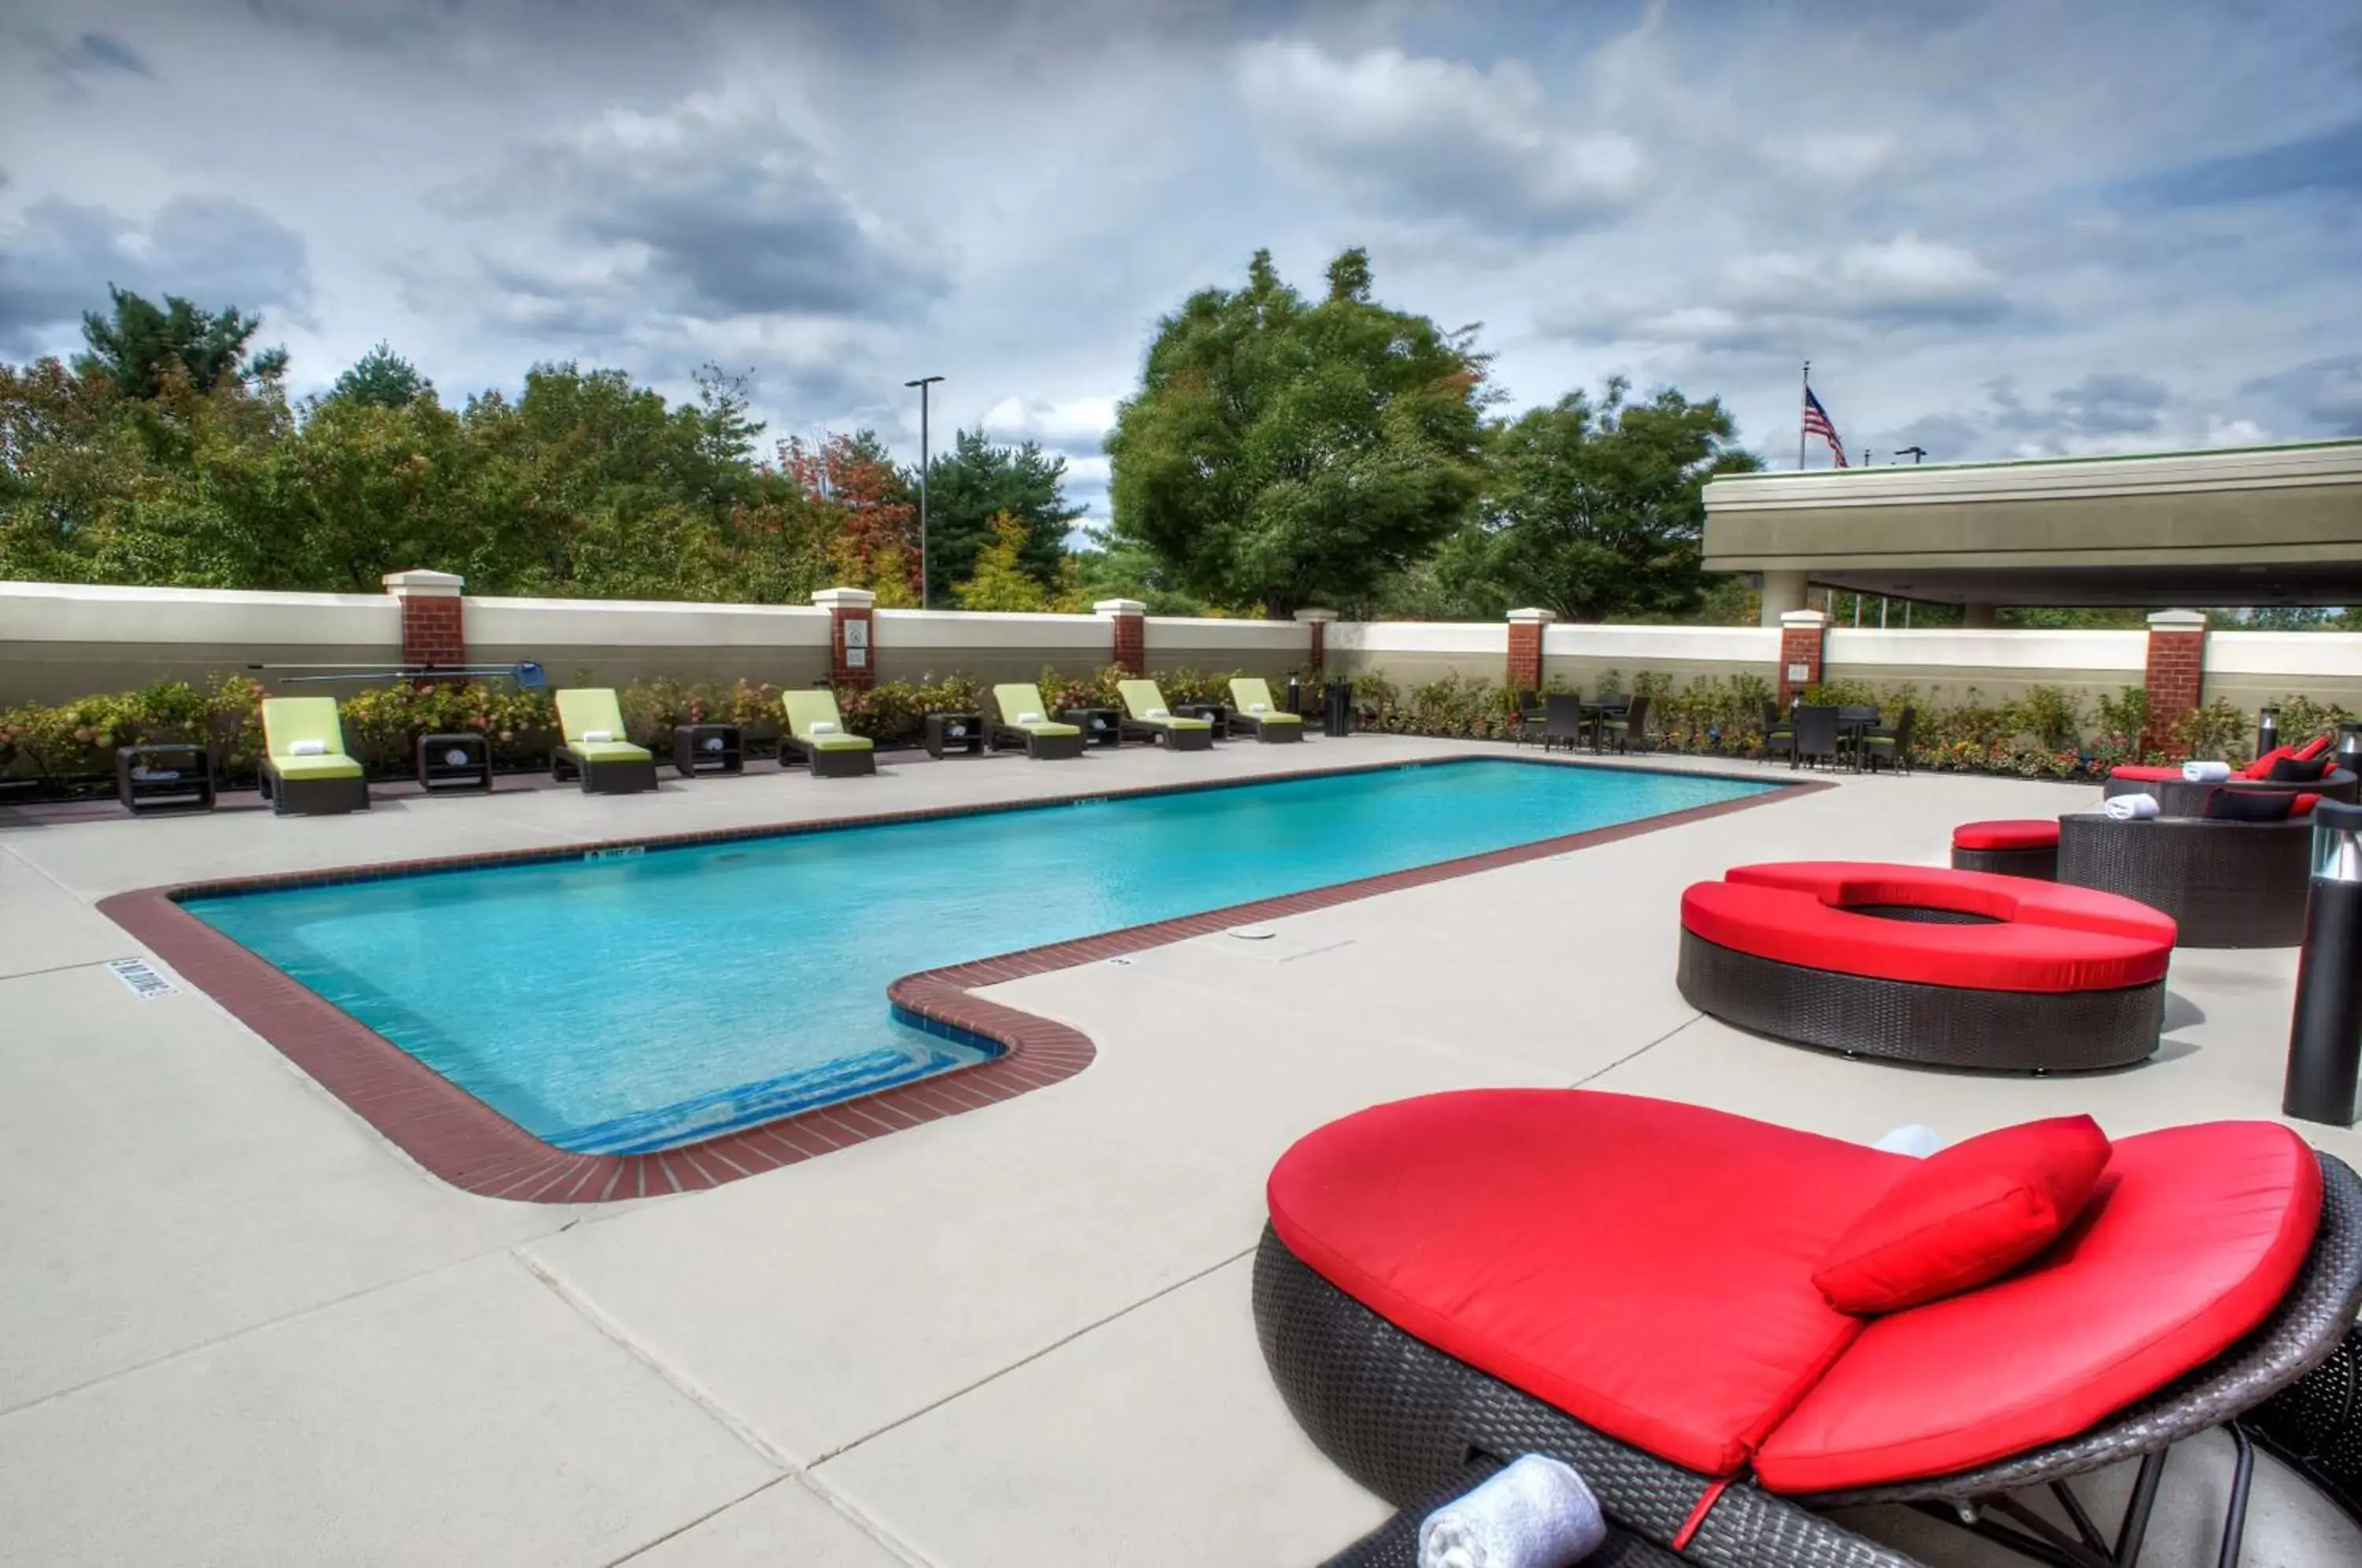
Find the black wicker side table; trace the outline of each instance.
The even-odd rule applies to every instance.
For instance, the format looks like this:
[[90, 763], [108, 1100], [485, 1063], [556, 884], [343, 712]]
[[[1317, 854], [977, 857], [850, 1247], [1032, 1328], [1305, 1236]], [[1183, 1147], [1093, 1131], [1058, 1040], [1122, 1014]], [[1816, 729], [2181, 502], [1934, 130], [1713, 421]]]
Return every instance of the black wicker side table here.
[[188, 811], [212, 811], [215, 803], [215, 787], [208, 751], [197, 743], [159, 743], [116, 748], [116, 775], [118, 800], [133, 815]]
[[933, 712], [926, 715], [923, 723], [923, 745], [931, 757], [941, 759], [953, 751], [973, 756], [984, 755], [987, 730], [978, 712]]
[[473, 791], [489, 792], [494, 785], [487, 737], [478, 733], [429, 734], [420, 737], [415, 749], [415, 775], [420, 787], [428, 793]]
[[1084, 730], [1086, 745], [1111, 747], [1120, 745], [1121, 738], [1121, 714], [1119, 710], [1100, 708], [1068, 708], [1061, 711], [1057, 715], [1061, 722], [1076, 725]]
[[672, 760], [679, 773], [687, 778], [701, 773], [736, 774], [744, 771], [745, 749], [742, 726], [731, 723], [692, 723], [674, 726]]

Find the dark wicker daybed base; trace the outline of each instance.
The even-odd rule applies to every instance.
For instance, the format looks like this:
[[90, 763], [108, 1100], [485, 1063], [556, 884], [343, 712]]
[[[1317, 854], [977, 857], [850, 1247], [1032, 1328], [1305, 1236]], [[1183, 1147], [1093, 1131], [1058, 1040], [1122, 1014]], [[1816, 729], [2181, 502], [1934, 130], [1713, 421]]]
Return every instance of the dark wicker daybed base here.
[[656, 762], [653, 755], [645, 759], [588, 760], [571, 747], [561, 745], [553, 752], [552, 776], [558, 782], [577, 781], [585, 794], [626, 794], [656, 790], [658, 786]]
[[1179, 752], [1210, 750], [1215, 743], [1211, 725], [1178, 727], [1144, 723], [1127, 719], [1123, 723], [1122, 734], [1125, 738], [1160, 742], [1169, 750]]
[[1019, 727], [996, 725], [988, 733], [988, 749], [998, 750], [1008, 745], [1021, 745], [1032, 760], [1063, 760], [1081, 757], [1087, 736], [1078, 732], [1073, 734], [1039, 734]]
[[1981, 850], [1955, 847], [1950, 851], [1950, 867], [1956, 870], [1975, 871], [2050, 881], [2057, 880], [2058, 849], [2054, 845], [2037, 848]]
[[1228, 720], [1229, 733], [1234, 736], [1243, 729], [1258, 741], [1266, 744], [1284, 744], [1302, 742], [1306, 726], [1302, 721], [1272, 723], [1260, 716], [1232, 711]]
[[366, 778], [359, 775], [341, 778], [289, 779], [281, 776], [266, 758], [259, 771], [259, 791], [272, 802], [274, 814], [315, 815], [342, 814], [371, 808]]
[[778, 759], [783, 768], [798, 761], [806, 762], [813, 778], [846, 778], [872, 776], [876, 773], [875, 751], [869, 749], [823, 748], [809, 746], [789, 737], [782, 737]]
[[1856, 1055], [1876, 1056], [1927, 1066], [2036, 1073], [2121, 1067], [2147, 1059], [2157, 1048], [2163, 1020], [2164, 981], [2124, 988], [2066, 993], [1976, 989], [1884, 979], [1797, 966], [1734, 951], [1683, 931], [1676, 983], [1683, 998], [1701, 1011], [1757, 1033]]
[[2199, 948], [2293, 946], [2301, 941], [2310, 884], [2311, 824], [2307, 819], [2263, 823], [2164, 817], [2140, 822], [2119, 822], [2096, 812], [2062, 816], [2058, 880], [2129, 897], [2171, 916], [2179, 925], [2178, 946]]
[[[2235, 1419], [2331, 1355], [2362, 1308], [2362, 1180], [2335, 1157], [2319, 1154], [2325, 1190], [2315, 1244], [2289, 1295], [2263, 1324], [2220, 1357], [2080, 1435], [1974, 1471], [1838, 1494], [1792, 1499], [1734, 1482], [1694, 1520], [1715, 1481], [1625, 1444], [1402, 1331], [1304, 1265], [1266, 1226], [1256, 1259], [1253, 1305], [1264, 1357], [1290, 1411], [1316, 1445], [1359, 1483], [1406, 1510], [1468, 1480], [1472, 1458], [1501, 1463], [1527, 1452], [1550, 1453], [1578, 1469], [1615, 1525], [1668, 1549], [1695, 1521], [1677, 1560], [1720, 1568], [1924, 1568], [1919, 1561], [1831, 1522], [1817, 1510], [1867, 1504], [1910, 1504], [1953, 1518], [1958, 1506], [1975, 1503], [2007, 1519], [2014, 1502], [1991, 1507], [2005, 1495], [2145, 1456], [2125, 1533], [2114, 1554], [2090, 1553], [2097, 1564], [2136, 1556], [2169, 1446]], [[1643, 1564], [1660, 1560], [1647, 1553], [1606, 1560]], [[2243, 1484], [2232, 1507], [2244, 1514]]]

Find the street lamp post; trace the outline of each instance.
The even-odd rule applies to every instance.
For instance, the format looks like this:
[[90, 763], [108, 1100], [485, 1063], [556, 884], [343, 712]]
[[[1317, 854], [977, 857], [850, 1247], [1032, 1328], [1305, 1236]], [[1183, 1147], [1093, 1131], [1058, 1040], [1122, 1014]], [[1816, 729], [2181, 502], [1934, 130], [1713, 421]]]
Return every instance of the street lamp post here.
[[906, 387], [919, 388], [922, 395], [922, 459], [920, 480], [920, 528], [922, 550], [922, 609], [930, 608], [930, 569], [928, 531], [928, 490], [930, 463], [929, 388], [944, 378], [939, 375], [920, 377], [905, 382]]

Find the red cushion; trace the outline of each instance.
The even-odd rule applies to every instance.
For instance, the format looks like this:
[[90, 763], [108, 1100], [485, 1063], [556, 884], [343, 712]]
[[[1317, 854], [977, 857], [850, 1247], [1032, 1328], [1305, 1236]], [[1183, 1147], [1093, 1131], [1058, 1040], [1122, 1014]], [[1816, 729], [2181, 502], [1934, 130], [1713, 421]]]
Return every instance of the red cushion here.
[[2257, 757], [2246, 768], [2237, 771], [2235, 776], [2245, 779], [2260, 780], [2268, 778], [2273, 764], [2282, 758], [2295, 756], [2298, 748], [2285, 745]]
[[2158, 782], [2181, 780], [2185, 776], [2179, 766], [2146, 765], [2125, 765], [2112, 768], [2109, 777], [2113, 779], [2123, 779], [2144, 782]]
[[2332, 745], [2334, 737], [2324, 733], [2298, 749], [2293, 754], [2297, 760], [2309, 761], [2321, 756]]
[[1861, 1330], [1861, 1321], [1829, 1309], [1809, 1276], [1836, 1237], [1912, 1163], [1904, 1157], [1687, 1105], [1582, 1090], [1496, 1090], [1440, 1095], [1369, 1109], [1308, 1135], [1282, 1158], [1268, 1182], [1269, 1212], [1281, 1241], [1308, 1266], [1404, 1331], [1623, 1440], [1701, 1472], [1729, 1474]]
[[2013, 1278], [1875, 1320], [1760, 1447], [1755, 1467], [1767, 1487], [1788, 1493], [1821, 1492], [1958, 1472], [2070, 1436], [2217, 1355], [2261, 1321], [2290, 1287], [2316, 1231], [2322, 1196], [2317, 1161], [2298, 1135], [2274, 1123], [2211, 1123], [2119, 1139], [2098, 1191], [2063, 1239]]
[[2089, 1115], [2077, 1115], [1999, 1129], [1935, 1154], [1887, 1191], [1834, 1245], [1813, 1282], [1837, 1309], [1860, 1315], [1882, 1315], [1983, 1285], [2004, 1275], [2055, 1241], [2086, 1204], [2109, 1159], [2109, 1140]]
[[1984, 851], [2055, 848], [2060, 836], [2058, 820], [2054, 819], [2002, 820], [1964, 823], [1955, 828], [1952, 836], [1953, 846], [1963, 850]]
[[[1968, 988], [2055, 992], [2115, 988], [2155, 982], [2165, 977], [2177, 931], [2171, 918], [2135, 900], [2096, 890], [1986, 873], [1869, 863], [1806, 862], [1734, 867], [1723, 882], [1694, 884], [1683, 896], [1683, 929], [1722, 947], [1800, 966], [1886, 979]], [[1999, 923], [1959, 924], [1906, 922], [1852, 912], [1846, 905], [1911, 905], [1986, 915]]]
[[2301, 818], [2310, 814], [2322, 797], [2316, 793], [2300, 793], [2292, 801], [2289, 815], [2292, 818]]

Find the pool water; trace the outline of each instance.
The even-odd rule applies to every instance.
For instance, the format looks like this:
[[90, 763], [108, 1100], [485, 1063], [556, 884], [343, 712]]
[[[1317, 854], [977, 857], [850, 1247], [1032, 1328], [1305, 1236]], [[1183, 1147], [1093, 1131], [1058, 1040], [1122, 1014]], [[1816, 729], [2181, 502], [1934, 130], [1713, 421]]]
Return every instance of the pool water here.
[[184, 907], [538, 1137], [570, 1151], [624, 1154], [665, 1149], [985, 1058], [994, 1048], [944, 1038], [896, 1020], [885, 994], [892, 980], [912, 972], [1728, 801], [1774, 787], [1707, 778], [1485, 759], [663, 848], [619, 858], [573, 859], [191, 899]]

